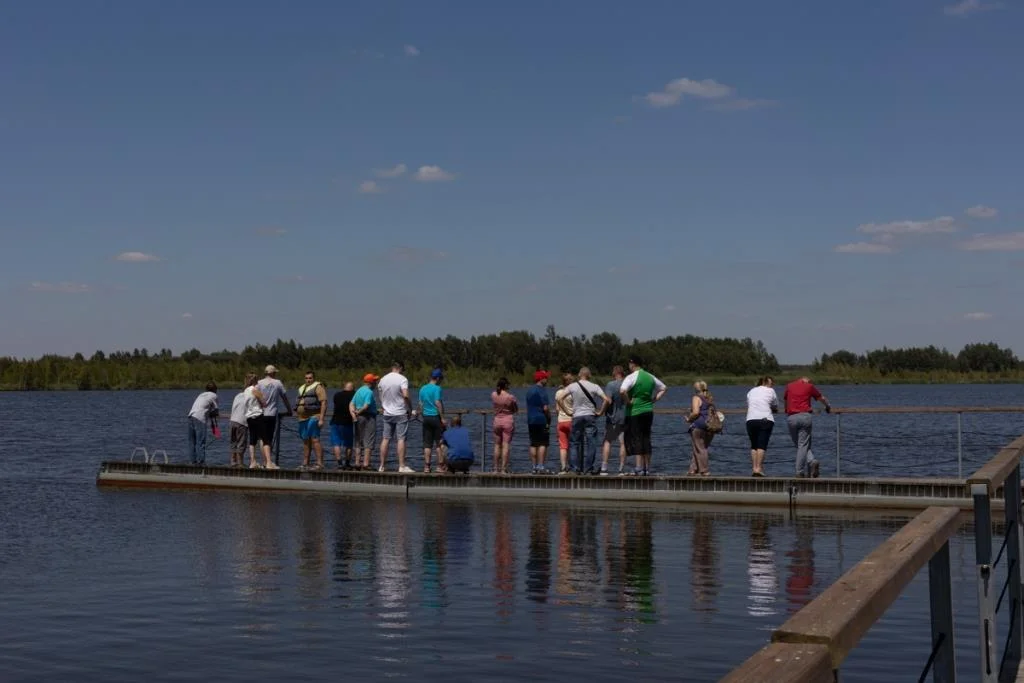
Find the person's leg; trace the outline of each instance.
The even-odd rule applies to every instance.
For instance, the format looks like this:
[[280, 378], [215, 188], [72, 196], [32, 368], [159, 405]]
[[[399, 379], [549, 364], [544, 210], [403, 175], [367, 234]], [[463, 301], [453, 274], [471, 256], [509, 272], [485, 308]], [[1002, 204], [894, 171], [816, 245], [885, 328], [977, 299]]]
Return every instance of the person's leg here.
[[502, 444], [502, 473], [509, 473], [510, 469], [510, 455], [511, 439], [513, 434], [511, 430], [506, 430], [503, 443]]
[[608, 463], [611, 451], [611, 440], [613, 436], [614, 427], [611, 423], [606, 421], [604, 436], [602, 440], [601, 457], [601, 471], [606, 472], [608, 467]]
[[569, 466], [579, 474], [583, 472], [583, 450], [582, 452], [584, 430], [583, 425], [583, 419], [580, 417], [574, 417], [571, 423], [570, 444], [569, 450], [570, 450]]
[[308, 468], [310, 465], [310, 458], [312, 450], [311, 427], [311, 423], [308, 419], [301, 422], [299, 426], [299, 434], [303, 444], [303, 455], [302, 466]]
[[409, 423], [407, 416], [400, 419], [396, 426], [397, 438], [396, 452], [397, 452], [399, 467], [401, 469], [406, 467], [406, 443], [407, 431]]
[[802, 477], [807, 475], [806, 451], [801, 447], [802, 415], [798, 414], [787, 415], [786, 422], [790, 437], [796, 450], [795, 457], [795, 473], [797, 477]]
[[196, 428], [196, 421], [194, 417], [189, 416], [188, 421], [188, 448], [190, 464], [195, 465], [197, 464], [197, 444], [198, 436]]
[[820, 467], [819, 462], [813, 455], [812, 446], [812, 438], [813, 416], [808, 413], [799, 436], [798, 450], [805, 452], [805, 460], [808, 471], [808, 476], [817, 476]]
[[620, 428], [618, 436], [619, 454], [619, 463], [618, 470], [620, 474], [624, 471], [627, 459], [628, 452], [624, 430]]
[[548, 448], [547, 442], [542, 445], [538, 446], [537, 451], [537, 465], [539, 470], [543, 472], [545, 469], [546, 456]]
[[394, 423], [390, 417], [383, 417], [383, 431], [380, 445], [379, 466], [378, 471], [385, 471], [387, 458], [387, 454], [394, 428]]
[[643, 446], [642, 450], [643, 456], [643, 470], [644, 474], [649, 474], [653, 452], [652, 441], [653, 417], [653, 412], [647, 412], [640, 416], [643, 439]]
[[589, 473], [596, 473], [595, 465], [597, 446], [597, 430], [595, 417], [586, 417], [584, 420], [583, 431], [585, 464], [584, 465], [585, 471]]
[[207, 452], [207, 427], [205, 422], [201, 422], [197, 420], [197, 438], [196, 455], [199, 465], [205, 465]]
[[753, 420], [747, 420], [745, 425], [750, 445], [751, 459], [752, 466], [751, 467], [752, 474], [758, 474], [758, 467], [756, 451], [757, 451], [757, 421]]
[[315, 435], [311, 440], [313, 450], [316, 456], [316, 464], [317, 468], [322, 469], [324, 466], [324, 460], [323, 449], [320, 436], [320, 429], [318, 424], [314, 423], [312, 426]]
[[493, 472], [498, 473], [502, 471], [501, 457], [502, 449], [503, 431], [499, 421], [495, 420], [492, 432], [493, 440], [494, 438], [493, 457]]
[[689, 475], [693, 475], [698, 474], [700, 470], [698, 464], [698, 451], [700, 446], [699, 441], [699, 430], [691, 429], [689, 433], [691, 444], [691, 459], [687, 473]]
[[697, 474], [704, 475], [709, 472], [708, 456], [706, 444], [705, 430], [699, 429], [694, 429], [691, 433], [693, 444], [693, 456]]

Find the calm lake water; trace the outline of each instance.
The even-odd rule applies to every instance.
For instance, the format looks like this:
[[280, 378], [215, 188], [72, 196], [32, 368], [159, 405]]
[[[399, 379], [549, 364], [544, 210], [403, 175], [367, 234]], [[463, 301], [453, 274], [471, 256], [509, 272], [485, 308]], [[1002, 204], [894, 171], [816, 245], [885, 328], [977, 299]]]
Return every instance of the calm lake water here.
[[[135, 445], [166, 449], [174, 460], [184, 456], [184, 417], [194, 392], [0, 394], [4, 437], [0, 442], [0, 596], [6, 628], [0, 629], [0, 681], [328, 681], [340, 677], [456, 681], [549, 679], [714, 681], [766, 643], [770, 632], [898, 528], [907, 517], [862, 513], [841, 516], [717, 507], [453, 503], [228, 492], [98, 490], [94, 479], [101, 460], [126, 458]], [[956, 474], [956, 420], [954, 415], [843, 417], [841, 441], [843, 474]], [[915, 679], [929, 653], [927, 578], [922, 573], [855, 651], [844, 668], [844, 681]], [[1005, 405], [1017, 403], [1017, 386], [825, 387], [836, 405]], [[959, 670], [969, 681], [977, 668], [972, 540], [966, 529], [952, 541]], [[964, 471], [970, 471], [1023, 430], [1021, 415], [964, 416]], [[684, 471], [683, 431], [677, 418], [657, 416], [655, 459], [661, 472]], [[711, 450], [715, 472], [744, 474], [750, 466], [737, 415]], [[834, 472], [835, 417], [821, 417], [816, 424], [816, 452]], [[793, 450], [781, 429], [769, 449], [769, 473], [789, 474]], [[488, 391], [447, 391], [451, 407], [481, 407]], [[740, 407], [745, 388], [723, 388], [716, 392], [723, 407]], [[286, 433], [281, 464], [295, 464], [299, 444]], [[514, 446], [513, 461], [526, 462], [522, 428]], [[219, 440], [210, 453], [212, 463], [226, 460], [226, 444]], [[670, 394], [678, 405], [689, 397], [681, 387]]]

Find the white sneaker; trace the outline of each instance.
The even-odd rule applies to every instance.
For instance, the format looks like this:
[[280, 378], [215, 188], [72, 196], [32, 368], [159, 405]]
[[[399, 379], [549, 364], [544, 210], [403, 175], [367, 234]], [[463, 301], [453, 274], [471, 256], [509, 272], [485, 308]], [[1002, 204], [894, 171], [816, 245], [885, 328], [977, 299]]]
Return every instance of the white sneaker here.
[[415, 470], [408, 466], [401, 466], [398, 471], [401, 473], [415, 473]]
[[386, 471], [384, 464], [378, 467], [378, 472], [382, 473]]

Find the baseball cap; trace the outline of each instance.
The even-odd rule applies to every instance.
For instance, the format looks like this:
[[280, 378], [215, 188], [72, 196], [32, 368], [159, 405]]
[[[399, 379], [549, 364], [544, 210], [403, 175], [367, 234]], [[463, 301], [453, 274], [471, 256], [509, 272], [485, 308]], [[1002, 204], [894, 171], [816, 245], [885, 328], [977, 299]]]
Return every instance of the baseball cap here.
[[439, 368], [435, 368], [430, 375], [431, 379], [439, 379], [443, 378], [443, 371]]
[[364, 383], [371, 383], [376, 381], [380, 378], [378, 376], [372, 373], [367, 373], [363, 378]]
[[275, 374], [278, 372], [277, 368], [273, 365], [267, 365], [265, 368], [265, 374]]
[[550, 378], [550, 372], [543, 370], [537, 370], [534, 374], [534, 381], [536, 382]]

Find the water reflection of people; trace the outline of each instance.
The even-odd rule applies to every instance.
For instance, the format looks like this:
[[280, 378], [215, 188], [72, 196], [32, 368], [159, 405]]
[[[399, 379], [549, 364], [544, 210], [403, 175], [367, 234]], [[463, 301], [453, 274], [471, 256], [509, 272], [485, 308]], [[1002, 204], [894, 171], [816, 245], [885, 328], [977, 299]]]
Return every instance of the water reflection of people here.
[[299, 543], [297, 571], [299, 579], [298, 591], [303, 598], [326, 599], [329, 585], [324, 569], [326, 565], [326, 537], [323, 521], [327, 516], [320, 500], [312, 499], [303, 499], [298, 501], [299, 523]]
[[637, 622], [648, 624], [656, 623], [656, 590], [654, 584], [654, 566], [652, 533], [653, 527], [653, 518], [649, 512], [639, 511], [630, 515], [626, 520], [624, 553], [625, 557], [625, 610], [638, 613]]
[[530, 514], [530, 537], [529, 550], [527, 562], [526, 591], [528, 599], [537, 602], [543, 603], [547, 601], [551, 577], [551, 567], [549, 527], [549, 522], [550, 511], [543, 509], [533, 509]]
[[512, 536], [507, 512], [502, 507], [495, 512], [495, 575], [494, 586], [497, 592], [497, 613], [500, 618], [506, 619], [511, 615], [514, 602], [515, 578], [515, 563]]
[[776, 612], [775, 606], [778, 590], [778, 578], [775, 564], [774, 551], [768, 532], [768, 521], [764, 516], [756, 515], [750, 519], [748, 562], [749, 603], [747, 610], [749, 615], [757, 617], [773, 616]]
[[786, 594], [788, 602], [788, 609], [790, 613], [796, 612], [811, 601], [814, 583], [813, 521], [809, 519], [798, 519], [796, 521], [796, 536], [793, 549], [785, 554], [789, 561], [787, 566], [788, 574], [786, 582]]
[[436, 503], [425, 507], [423, 513], [422, 570], [421, 574], [423, 601], [425, 607], [437, 611], [443, 611], [446, 604], [445, 585], [445, 564], [447, 552], [446, 508], [444, 504]]
[[[281, 499], [258, 494], [246, 494], [237, 498], [239, 514], [242, 524], [239, 535], [237, 547], [239, 554], [236, 565], [237, 591], [247, 599], [256, 602], [266, 593], [278, 591], [275, 578], [282, 570], [282, 560], [279, 533]], [[200, 529], [210, 525], [198, 525]]]
[[715, 603], [720, 588], [719, 569], [718, 565], [719, 555], [715, 540], [712, 515], [698, 513], [693, 522], [693, 531], [691, 549], [691, 588], [693, 600], [693, 611], [711, 613], [717, 611]]

